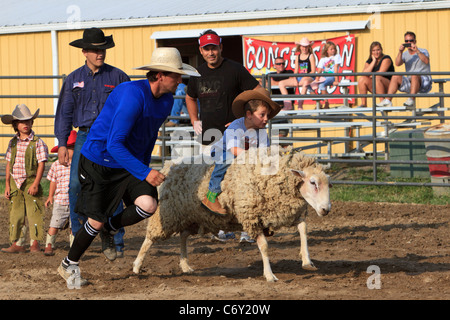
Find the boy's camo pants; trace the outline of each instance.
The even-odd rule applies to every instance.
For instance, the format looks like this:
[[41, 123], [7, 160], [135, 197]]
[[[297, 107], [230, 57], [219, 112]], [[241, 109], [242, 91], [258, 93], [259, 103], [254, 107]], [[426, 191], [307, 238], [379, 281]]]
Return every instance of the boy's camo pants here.
[[25, 236], [22, 232], [22, 228], [25, 224], [25, 217], [27, 217], [28, 223], [28, 227], [30, 234], [30, 239], [33, 240], [44, 241], [44, 218], [45, 212], [42, 200], [41, 199], [43, 193], [41, 185], [39, 185], [38, 193], [34, 196], [27, 193], [28, 190], [34, 179], [27, 179], [22, 185], [20, 189], [17, 189], [16, 185], [13, 179], [11, 177], [10, 218], [10, 242], [12, 243]]

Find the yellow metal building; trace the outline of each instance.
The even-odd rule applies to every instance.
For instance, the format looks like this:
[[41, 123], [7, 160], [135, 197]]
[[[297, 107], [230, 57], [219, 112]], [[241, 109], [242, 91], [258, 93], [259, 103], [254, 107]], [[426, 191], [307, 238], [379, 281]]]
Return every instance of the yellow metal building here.
[[[380, 41], [383, 45], [385, 54], [389, 54], [394, 60], [406, 30], [416, 32], [418, 46], [429, 50], [432, 71], [450, 71], [450, 61], [448, 57], [450, 50], [450, 1], [379, 1], [375, 4], [362, 1], [348, 1], [348, 5], [343, 5], [336, 1], [322, 1], [320, 7], [311, 7], [309, 1], [247, 1], [245, 5], [238, 5], [239, 1], [216, 4], [214, 10], [204, 1], [153, 1], [147, 5], [141, 1], [57, 1], [36, 1], [40, 8], [20, 8], [20, 2], [5, 1], [11, 6], [0, 14], [0, 78], [0, 114], [11, 113], [16, 104], [24, 103], [33, 111], [39, 107], [42, 115], [54, 115], [56, 98], [19, 98], [18, 95], [57, 95], [62, 83], [62, 79], [11, 79], [6, 76], [35, 76], [66, 75], [83, 64], [84, 60], [80, 49], [69, 46], [70, 41], [81, 38], [83, 29], [95, 26], [103, 29], [106, 35], [113, 35], [116, 46], [107, 51], [106, 63], [116, 66], [130, 75], [144, 75], [133, 68], [148, 63], [153, 49], [159, 46], [174, 46], [178, 48], [187, 62], [197, 66], [202, 60], [198, 53], [197, 38], [200, 32], [207, 29], [215, 29], [224, 39], [224, 56], [243, 62], [243, 56], [241, 36], [249, 36], [261, 40], [294, 42], [304, 36], [313, 39], [322, 39], [342, 36], [348, 32], [356, 35], [356, 72], [361, 71], [369, 53], [369, 47], [372, 41]], [[38, 135], [53, 135], [53, 118], [40, 116], [35, 122], [34, 129]], [[434, 98], [419, 99], [420, 107], [426, 107], [439, 102]], [[0, 154], [6, 151], [8, 138], [1, 138], [0, 143]], [[1, 125], [0, 134], [13, 134], [12, 127]], [[54, 138], [44, 138], [50, 149], [55, 143]], [[355, 21], [364, 22], [362, 26], [352, 29]], [[393, 102], [400, 105], [403, 101], [398, 98]], [[438, 92], [438, 86], [434, 85], [432, 92]], [[397, 71], [405, 71], [401, 66]], [[341, 25], [349, 25], [347, 29]]]

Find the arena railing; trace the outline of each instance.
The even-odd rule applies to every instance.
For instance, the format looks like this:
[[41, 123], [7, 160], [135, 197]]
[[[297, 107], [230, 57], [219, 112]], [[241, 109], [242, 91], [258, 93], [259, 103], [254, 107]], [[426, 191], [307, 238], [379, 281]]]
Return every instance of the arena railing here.
[[[406, 121], [403, 125], [412, 126], [417, 123], [416, 128], [423, 127], [427, 122], [422, 123], [416, 120], [437, 120], [442, 123], [450, 118], [445, 116], [445, 111], [450, 110], [445, 107], [445, 98], [450, 96], [444, 92], [444, 85], [450, 78], [434, 78], [437, 76], [441, 77], [450, 75], [448, 72], [433, 72], [427, 73], [433, 77], [433, 82], [439, 84], [439, 92], [435, 93], [421, 94], [409, 94], [405, 93], [385, 94], [345, 94], [341, 95], [344, 100], [344, 106], [349, 101], [344, 99], [360, 98], [364, 97], [372, 99], [372, 108], [350, 108], [347, 115], [343, 114], [347, 111], [340, 108], [341, 114], [338, 118], [341, 120], [347, 120], [351, 121], [364, 119], [372, 122], [372, 136], [363, 138], [359, 137], [344, 137], [320, 138], [321, 141], [329, 145], [338, 141], [344, 142], [353, 141], [371, 141], [373, 148], [373, 160], [361, 159], [356, 160], [350, 159], [332, 159], [331, 154], [327, 160], [321, 159], [320, 161], [328, 163], [371, 164], [373, 168], [373, 179], [371, 184], [382, 185], [391, 185], [391, 182], [381, 182], [377, 181], [377, 166], [383, 164], [448, 164], [448, 161], [392, 160], [387, 160], [388, 156], [388, 149], [387, 144], [390, 142], [449, 142], [441, 139], [423, 139], [407, 138], [403, 139], [395, 138], [389, 138], [387, 134], [383, 137], [378, 137], [377, 130], [379, 120], [384, 120], [386, 125], [388, 121], [402, 119]], [[440, 102], [428, 108], [416, 109], [416, 107], [404, 108], [394, 107], [389, 111], [412, 111], [412, 116], [401, 116], [377, 115], [381, 108], [376, 106], [378, 97], [395, 97], [438, 98]], [[333, 111], [328, 112], [320, 109], [317, 102], [314, 113], [310, 112], [297, 111], [287, 115], [278, 117], [281, 119], [310, 119], [315, 117], [318, 121], [327, 120], [336, 120], [336, 114], [330, 115]], [[409, 72], [383, 73], [379, 72], [377, 73], [338, 73], [329, 75], [321, 74], [309, 74], [308, 76], [314, 77], [319, 76], [336, 76], [345, 78], [355, 76], [371, 76], [374, 78], [378, 76], [398, 74], [406, 76], [417, 75], [424, 75], [426, 74]], [[305, 100], [336, 99], [336, 95], [309, 95], [306, 97], [295, 94], [288, 95], [271, 95], [275, 100], [296, 100], [301, 99]], [[285, 75], [269, 74], [261, 77], [261, 83], [270, 88], [271, 80]], [[385, 150], [385, 160], [378, 160], [377, 143], [383, 143], [386, 145]], [[309, 141], [317, 141], [316, 138], [292, 138], [279, 138], [280, 141], [296, 141], [300, 142]], [[435, 186], [435, 184], [419, 183], [400, 183], [404, 185], [430, 185]], [[340, 181], [337, 183], [356, 184], [367, 184], [364, 182]], [[357, 82], [346, 81], [342, 83], [346, 88], [350, 85], [357, 85]], [[375, 87], [375, 81], [372, 81], [372, 92], [376, 92]], [[306, 76], [303, 74], [290, 74], [290, 76]], [[429, 113], [437, 113], [437, 116], [431, 116], [426, 114]], [[364, 115], [364, 111], [369, 111], [370, 115]], [[450, 186], [447, 184], [437, 184], [440, 186]], [[383, 108], [387, 110], [390, 108]], [[350, 114], [357, 114], [356, 116]]]
[[[316, 154], [319, 162], [330, 165], [334, 163], [345, 163], [350, 165], [361, 164], [370, 164], [373, 169], [373, 181], [333, 181], [333, 183], [340, 184], [407, 185], [412, 186], [449, 186], [448, 184], [411, 182], [386, 182], [378, 181], [377, 174], [378, 166], [398, 164], [404, 165], [437, 164], [449, 164], [445, 161], [415, 160], [389, 160], [387, 146], [389, 142], [421, 143], [430, 142], [450, 142], [442, 139], [391, 138], [387, 136], [381, 138], [377, 132], [377, 128], [383, 127], [388, 128], [395, 125], [391, 120], [403, 120], [406, 127], [421, 127], [428, 124], [425, 120], [444, 122], [450, 118], [444, 114], [449, 109], [445, 107], [445, 101], [450, 95], [444, 91], [444, 84], [450, 80], [450, 72], [430, 72], [434, 83], [439, 85], [439, 91], [425, 94], [409, 94], [405, 93], [385, 94], [350, 94], [346, 91], [338, 95], [331, 94], [314, 97], [310, 95], [306, 98], [297, 94], [283, 95], [272, 95], [273, 100], [326, 99], [343, 99], [344, 106], [352, 99], [364, 97], [372, 100], [373, 107], [366, 111], [359, 108], [336, 108], [328, 110], [340, 110], [338, 115], [317, 108], [309, 112], [301, 111], [294, 111], [288, 114], [280, 114], [273, 120], [289, 120], [316, 119], [319, 126], [326, 121], [336, 121], [336, 128], [345, 121], [349, 123], [358, 122], [355, 128], [359, 127], [361, 121], [366, 121], [372, 129], [371, 136], [354, 137], [273, 137], [279, 144], [302, 142], [311, 142], [313, 146], [322, 144], [328, 146], [328, 152], [324, 154]], [[194, 136], [192, 126], [168, 127], [163, 124], [157, 144], [162, 147], [160, 156], [152, 156], [152, 166], [164, 165], [164, 161], [173, 158], [167, 152], [169, 148], [183, 144], [193, 149], [199, 145]], [[432, 98], [439, 99], [438, 103], [428, 108], [400, 108], [401, 110], [386, 111], [380, 115], [376, 114], [382, 109], [376, 107], [377, 98], [382, 97], [401, 97]], [[356, 159], [338, 157], [331, 152], [332, 144], [348, 142], [367, 143], [372, 145], [373, 151], [363, 155], [356, 153]], [[396, 72], [392, 73], [381, 73], [339, 73], [331, 75], [346, 78], [366, 75], [374, 77], [385, 75], [424, 75], [417, 73]], [[66, 75], [59, 76], [0, 76], [0, 81], [10, 80], [43, 79], [64, 80]], [[0, 95], [0, 99], [8, 98], [13, 99], [31, 98], [42, 99], [58, 99], [58, 94], [20, 95]], [[176, 130], [186, 130], [191, 138], [189, 141], [174, 141], [169, 134]], [[272, 80], [281, 76], [276, 74], [268, 74], [255, 77], [261, 79], [262, 86], [268, 88]], [[411, 111], [412, 116], [394, 116], [389, 114], [398, 111]], [[178, 117], [169, 117], [168, 120], [175, 119], [190, 121], [187, 115]], [[347, 81], [340, 86], [347, 88], [352, 85], [356, 85], [356, 82]], [[0, 134], [0, 138], [10, 140], [14, 134]], [[377, 144], [385, 144], [385, 151], [380, 153], [377, 149]], [[44, 138], [55, 138], [53, 134], [39, 134]], [[275, 129], [291, 129], [287, 126], [277, 125]], [[54, 115], [40, 115], [41, 118], [54, 118]], [[133, 79], [142, 79], [146, 76], [129, 76]], [[272, 121], [269, 125], [270, 132], [274, 131]], [[312, 76], [328, 76], [324, 74], [308, 74]], [[304, 76], [304, 74], [290, 74], [290, 76]], [[375, 92], [375, 81], [373, 81], [372, 92]], [[175, 96], [175, 99], [183, 99], [185, 96]], [[437, 116], [431, 116], [430, 113], [437, 113]], [[0, 157], [6, 154], [0, 152]], [[0, 175], [5, 175], [2, 171]]]

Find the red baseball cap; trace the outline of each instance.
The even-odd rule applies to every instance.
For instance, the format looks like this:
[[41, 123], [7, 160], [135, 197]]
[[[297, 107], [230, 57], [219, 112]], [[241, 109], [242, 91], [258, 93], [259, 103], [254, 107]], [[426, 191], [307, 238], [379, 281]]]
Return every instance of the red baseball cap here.
[[[77, 136], [77, 132], [74, 130], [72, 130], [68, 138], [67, 143], [67, 147], [74, 147], [76, 140]], [[54, 153], [58, 151], [58, 146], [54, 146], [51, 150], [51, 153]]]
[[199, 43], [200, 47], [203, 47], [209, 45], [214, 45], [219, 46], [221, 42], [221, 38], [218, 35], [214, 34], [203, 34], [199, 39]]

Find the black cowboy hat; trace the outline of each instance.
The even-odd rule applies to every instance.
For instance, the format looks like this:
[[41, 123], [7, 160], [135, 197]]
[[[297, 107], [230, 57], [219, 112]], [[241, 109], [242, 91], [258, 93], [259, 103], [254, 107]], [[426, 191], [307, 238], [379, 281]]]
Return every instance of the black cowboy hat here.
[[83, 38], [71, 42], [70, 45], [76, 47], [84, 49], [107, 49], [111, 48], [115, 46], [112, 35], [110, 36], [105, 36], [102, 30], [98, 28], [92, 27], [94, 28], [85, 29], [83, 33]]

